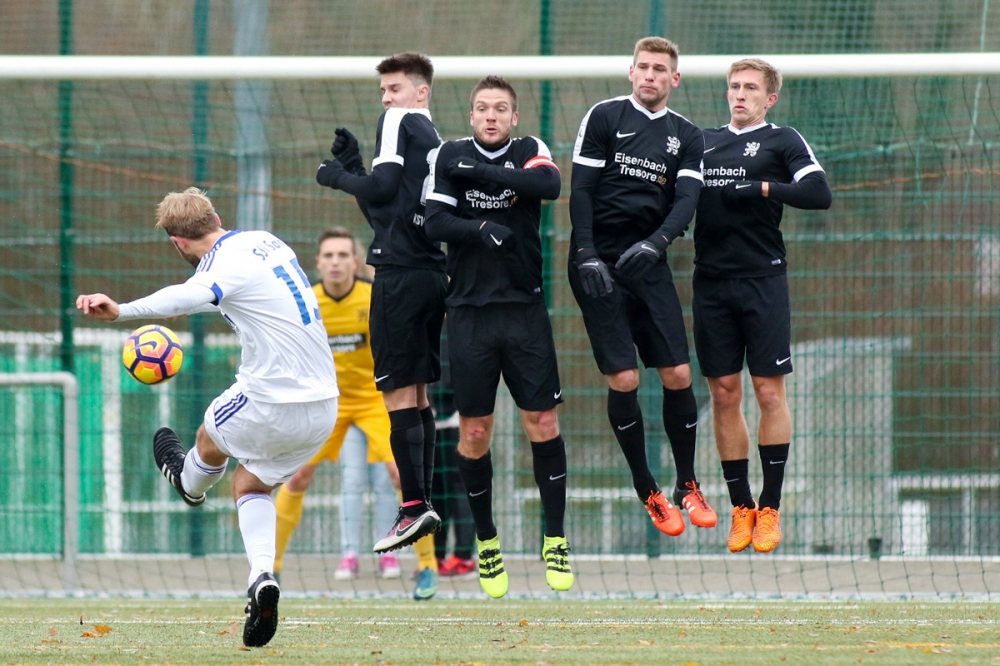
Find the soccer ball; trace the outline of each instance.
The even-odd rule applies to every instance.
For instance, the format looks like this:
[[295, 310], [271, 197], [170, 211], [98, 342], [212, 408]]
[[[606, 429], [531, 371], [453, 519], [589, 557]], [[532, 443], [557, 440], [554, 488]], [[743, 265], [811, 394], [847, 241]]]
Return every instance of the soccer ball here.
[[164, 326], [155, 324], [140, 327], [133, 332], [126, 341], [122, 354], [122, 361], [129, 374], [141, 383], [149, 385], [161, 383], [171, 378], [180, 370], [184, 355], [183, 348], [177, 335], [170, 329]]

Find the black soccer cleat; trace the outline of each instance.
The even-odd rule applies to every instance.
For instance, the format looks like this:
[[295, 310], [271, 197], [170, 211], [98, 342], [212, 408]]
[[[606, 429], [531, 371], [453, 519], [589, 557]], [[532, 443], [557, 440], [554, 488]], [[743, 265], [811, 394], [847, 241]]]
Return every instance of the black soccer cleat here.
[[202, 505], [206, 498], [205, 494], [195, 497], [188, 494], [182, 487], [181, 478], [186, 454], [175, 432], [168, 427], [160, 427], [153, 436], [153, 451], [154, 459], [159, 470], [187, 504], [192, 507], [198, 507]]
[[276, 631], [278, 622], [278, 603], [280, 595], [280, 588], [273, 574], [266, 572], [261, 574], [248, 591], [249, 600], [245, 610], [247, 617], [245, 624], [243, 636], [243, 642], [246, 647], [263, 647], [272, 639]]
[[428, 504], [423, 512], [415, 516], [406, 516], [400, 507], [396, 520], [386, 536], [379, 540], [374, 546], [373, 550], [377, 553], [382, 553], [398, 549], [414, 543], [422, 537], [438, 530], [441, 525], [441, 518]]

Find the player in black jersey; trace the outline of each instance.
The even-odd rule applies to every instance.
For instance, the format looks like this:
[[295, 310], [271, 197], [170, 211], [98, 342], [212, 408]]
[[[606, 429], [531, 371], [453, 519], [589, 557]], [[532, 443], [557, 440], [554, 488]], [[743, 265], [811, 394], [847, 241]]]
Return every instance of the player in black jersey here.
[[[757, 58], [737, 61], [729, 67], [727, 98], [731, 113], [729, 125], [705, 131], [704, 186], [699, 200], [695, 229], [694, 334], [699, 364], [710, 385], [716, 440], [733, 507], [733, 523], [726, 545], [735, 553], [752, 544], [757, 552], [771, 552], [781, 540], [779, 504], [791, 433], [791, 419], [785, 393], [784, 376], [792, 371], [789, 291], [786, 272], [785, 248], [779, 227], [784, 204], [803, 209], [828, 209], [833, 198], [824, 172], [806, 141], [793, 128], [776, 126], [765, 121], [766, 112], [777, 102], [782, 76], [773, 66]], [[741, 374], [745, 357], [761, 413], [758, 438], [764, 485], [756, 505], [748, 481], [749, 432], [741, 410], [742, 392]]]
[[438, 244], [428, 239], [424, 229], [424, 190], [432, 163], [441, 142], [428, 110], [433, 74], [432, 64], [425, 55], [405, 53], [386, 58], [377, 66], [385, 111], [379, 119], [371, 174], [366, 175], [357, 140], [348, 130], [338, 127], [332, 149], [335, 159], [323, 161], [316, 174], [317, 183], [354, 195], [375, 233], [366, 260], [376, 268], [372, 291], [370, 322], [376, 386], [382, 393], [391, 421], [390, 443], [400, 474], [402, 505], [396, 521], [387, 535], [375, 544], [376, 553], [398, 549], [437, 529], [441, 521], [429, 503], [435, 442], [434, 416], [424, 387], [440, 378], [440, 334], [444, 313], [444, 297], [447, 287], [444, 255]]
[[[599, 102], [583, 118], [575, 145], [570, 210], [573, 229], [569, 265], [570, 285], [580, 307], [599, 369], [609, 383], [607, 411], [613, 429], [631, 470], [634, 486], [656, 527], [672, 537], [684, 531], [684, 522], [677, 505], [684, 506], [693, 525], [712, 528], [718, 519], [700, 491], [694, 470], [697, 406], [693, 392], [686, 335], [680, 305], [665, 255], [667, 246], [685, 230], [694, 215], [702, 182], [701, 162], [704, 143], [699, 128], [667, 107], [670, 90], [680, 85], [676, 45], [658, 36], [638, 40], [629, 74], [633, 94]], [[663, 386], [662, 412], [665, 429], [671, 444], [677, 474], [672, 503], [665, 497], [647, 463], [642, 412], [637, 397], [639, 374], [635, 348], [646, 366], [656, 368]]]
[[532, 448], [535, 480], [539, 488], [545, 520], [543, 554], [548, 585], [556, 590], [569, 590], [573, 581], [564, 529], [567, 461], [556, 412], [562, 400], [552, 331], [542, 289], [542, 259], [539, 229], [542, 200], [559, 197], [561, 179], [547, 146], [535, 137], [511, 138], [511, 129], [518, 121], [516, 92], [508, 82], [498, 77], [486, 77], [474, 87], [470, 100], [473, 137], [444, 143], [437, 155], [432, 188], [427, 197], [427, 231], [430, 238], [448, 242], [448, 349], [456, 405], [460, 418], [459, 467], [476, 525], [481, 587], [494, 599], [507, 593], [507, 580], [492, 512], [492, 464], [490, 450], [496, 393], [501, 374], [519, 408]]

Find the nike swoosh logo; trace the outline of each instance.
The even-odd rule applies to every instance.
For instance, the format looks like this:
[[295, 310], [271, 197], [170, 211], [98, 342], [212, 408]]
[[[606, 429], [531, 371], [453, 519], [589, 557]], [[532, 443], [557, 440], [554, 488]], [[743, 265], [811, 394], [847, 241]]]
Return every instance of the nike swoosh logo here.
[[561, 474], [554, 476], [550, 476], [549, 479], [550, 481], [554, 481], [567, 476], [565, 472]]
[[706, 149], [703, 152], [706, 154], [716, 149], [718, 147], [714, 147]]
[[738, 478], [736, 479], [725, 479], [724, 477], [724, 481], [727, 483], [731, 483], [739, 480]]
[[744, 189], [751, 186], [753, 184], [747, 183], [749, 184], [737, 185], [736, 184], [735, 189]]
[[475, 164], [466, 164], [463, 162], [459, 162], [458, 167], [460, 168], [471, 169], [475, 168]]
[[498, 240], [496, 237], [491, 234], [490, 235], [491, 239], [495, 242], [497, 246], [503, 245], [502, 244], [503, 240]]
[[697, 421], [689, 424], [684, 425], [686, 426], [684, 427], [688, 429], [695, 427], [697, 425]]
[[558, 399], [560, 398], [562, 394], [562, 390], [561, 390], [554, 394], [554, 399]]
[[784, 464], [785, 461], [778, 461], [773, 460], [769, 461], [769, 465]]
[[633, 421], [633, 422], [624, 426], [618, 426], [618, 430], [622, 431], [627, 429], [636, 424], [637, 422], [638, 421]]
[[375, 377], [374, 381], [377, 383], [389, 377], [391, 373], [380, 377]]
[[636, 132], [626, 133], [616, 132], [616, 137], [619, 138], [624, 138], [632, 136], [636, 134]]
[[786, 362], [790, 360], [790, 357], [787, 357], [787, 358], [779, 360], [776, 360], [776, 365], [782, 365]]
[[485, 489], [476, 493], [468, 493], [469, 498], [470, 497], [477, 497], [486, 493], [489, 489]]

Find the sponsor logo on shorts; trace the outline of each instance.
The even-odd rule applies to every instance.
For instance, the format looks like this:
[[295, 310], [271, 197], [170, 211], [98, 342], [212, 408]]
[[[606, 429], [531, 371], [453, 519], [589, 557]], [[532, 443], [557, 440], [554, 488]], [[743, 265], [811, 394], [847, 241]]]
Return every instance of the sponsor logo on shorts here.
[[776, 365], [780, 366], [789, 361], [791, 357], [787, 357], [785, 358], [776, 360]]

